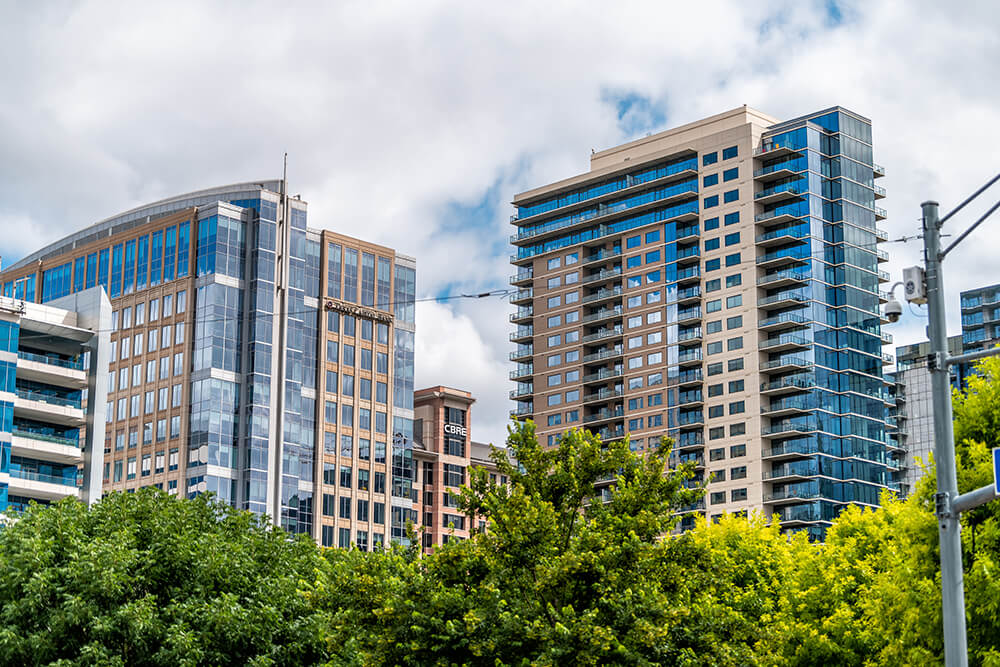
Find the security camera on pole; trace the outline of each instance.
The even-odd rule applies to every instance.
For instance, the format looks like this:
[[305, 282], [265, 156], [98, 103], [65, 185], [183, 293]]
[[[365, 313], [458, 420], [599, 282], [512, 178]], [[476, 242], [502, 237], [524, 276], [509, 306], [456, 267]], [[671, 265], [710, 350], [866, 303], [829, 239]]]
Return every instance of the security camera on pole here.
[[945, 256], [1000, 206], [999, 201], [943, 251], [940, 246], [940, 230], [943, 223], [1000, 179], [997, 175], [945, 217], [938, 220], [938, 202], [930, 201], [922, 203], [925, 268], [913, 267], [904, 270], [904, 281], [893, 286], [885, 311], [886, 318], [893, 322], [898, 321], [903, 306], [891, 295], [897, 285], [903, 284], [907, 302], [928, 305], [930, 354], [928, 360], [932, 383], [937, 489], [935, 509], [938, 520], [941, 569], [943, 631], [946, 667], [965, 667], [968, 663], [960, 527], [960, 514], [997, 498], [998, 482], [964, 494], [958, 495], [953, 428], [949, 366], [1000, 354], [1000, 347], [952, 357], [948, 356], [942, 266]]

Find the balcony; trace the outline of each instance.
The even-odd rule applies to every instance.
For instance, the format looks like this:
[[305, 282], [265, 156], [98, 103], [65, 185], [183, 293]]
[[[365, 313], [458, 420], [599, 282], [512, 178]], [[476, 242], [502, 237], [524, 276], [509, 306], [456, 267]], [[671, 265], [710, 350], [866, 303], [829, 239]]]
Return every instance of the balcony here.
[[882, 262], [889, 262], [889, 255], [887, 251], [880, 250], [876, 250], [877, 261], [881, 263]]
[[797, 220], [803, 216], [799, 214], [781, 210], [779, 207], [778, 208], [755, 215], [754, 219], [756, 223], [771, 223], [776, 224], [785, 222], [789, 222]]
[[702, 369], [697, 368], [695, 369], [688, 369], [680, 372], [677, 379], [678, 385], [682, 387], [688, 385], [701, 384], [703, 381], [703, 376]]
[[771, 331], [787, 329], [800, 328], [806, 326], [812, 322], [810, 318], [798, 312], [787, 312], [766, 318], [758, 321], [758, 328], [765, 331]]
[[79, 426], [85, 421], [81, 398], [67, 398], [43, 392], [21, 389], [16, 389], [14, 407], [17, 414], [31, 420], [69, 426]]
[[779, 465], [770, 471], [764, 472], [763, 477], [764, 480], [775, 482], [780, 481], [789, 481], [797, 479], [805, 479], [820, 475], [819, 467], [814, 461], [796, 462]]
[[625, 435], [624, 427], [620, 426], [616, 428], [611, 428], [601, 429], [595, 432], [601, 439], [603, 441], [608, 441], [623, 438]]
[[50, 353], [32, 352], [25, 350], [18, 350], [17, 355], [19, 359], [36, 362], [48, 365], [57, 366], [61, 368], [81, 371], [85, 370], [82, 357], [78, 357], [73, 359], [66, 358], [66, 356], [55, 353]]
[[519, 270], [515, 275], [511, 276], [509, 281], [511, 285], [518, 286], [533, 280], [533, 269], [530, 268]]
[[519, 387], [509, 392], [509, 398], [512, 400], [524, 400], [534, 395], [533, 387], [528, 386], [526, 387]]
[[804, 148], [796, 148], [786, 143], [772, 143], [768, 142], [753, 150], [753, 157], [760, 159], [771, 159], [788, 156], [797, 156], [801, 155]]
[[762, 428], [762, 436], [766, 438], [779, 437], [784, 437], [794, 435], [804, 435], [816, 432], [818, 428], [816, 422], [811, 421], [807, 422], [781, 423]]
[[884, 209], [876, 206], [874, 207], [875, 217], [876, 221], [883, 220], [887, 219], [887, 211]]
[[606, 281], [615, 278], [620, 277], [622, 273], [621, 267], [615, 267], [617, 268], [603, 270], [597, 273], [585, 277], [581, 280], [581, 284], [591, 284]]
[[614, 410], [601, 410], [596, 413], [584, 416], [583, 422], [588, 424], [598, 422], [623, 418], [624, 414], [624, 410], [621, 406]]
[[700, 281], [700, 267], [696, 265], [682, 269], [678, 269], [675, 281], [679, 283], [682, 282], [688, 282], [693, 280]]
[[695, 391], [683, 391], [678, 393], [677, 406], [689, 406], [697, 404], [701, 404], [704, 402], [702, 393], [699, 389]]
[[516, 350], [511, 352], [509, 356], [510, 361], [518, 362], [523, 361], [530, 361], [533, 356], [533, 347], [530, 345], [519, 345]]
[[605, 369], [592, 373], [584, 375], [581, 381], [585, 384], [600, 382], [605, 382], [609, 379], [623, 376], [623, 369], [619, 368], [614, 369]]
[[810, 280], [811, 276], [809, 270], [784, 270], [766, 274], [758, 279], [757, 284], [758, 287], [774, 288], [793, 285], [800, 285], [806, 283]]
[[787, 356], [782, 358], [766, 361], [761, 363], [760, 368], [762, 372], [773, 373], [777, 373], [796, 370], [801, 370], [812, 366], [813, 362], [804, 358]]
[[804, 240], [810, 237], [810, 229], [801, 225], [774, 230], [758, 235], [755, 239], [755, 243], [761, 247], [775, 246], [784, 244], [794, 240]]
[[533, 316], [533, 306], [522, 306], [514, 313], [510, 314], [509, 321], [513, 323], [523, 323], [527, 320], [531, 320]]
[[62, 437], [34, 431], [14, 428], [12, 435], [11, 452], [14, 456], [18, 456], [65, 464], [79, 463], [82, 459], [81, 442], [77, 439]]
[[510, 302], [516, 305], [523, 304], [526, 302], [530, 302], [533, 298], [533, 287], [527, 287], [519, 290], [510, 296]]
[[702, 338], [702, 331], [700, 327], [698, 327], [691, 329], [687, 329], [679, 332], [677, 339], [678, 343], [693, 342], [699, 342]]
[[532, 402], [521, 402], [515, 409], [510, 411], [511, 418], [523, 418], [532, 415], [534, 411]]
[[581, 265], [588, 265], [597, 262], [606, 261], [613, 258], [619, 257], [622, 255], [622, 251], [620, 247], [609, 250], [602, 250], [583, 257], [581, 261]]
[[610, 289], [601, 289], [594, 293], [584, 296], [581, 300], [582, 304], [598, 303], [599, 302], [620, 297], [623, 291], [620, 285]]
[[623, 334], [623, 330], [621, 326], [617, 326], [610, 328], [602, 329], [596, 332], [582, 336], [582, 343], [589, 343], [610, 338], [621, 337]]
[[695, 307], [693, 308], [688, 308], [678, 311], [677, 316], [677, 323], [681, 323], [693, 321], [701, 319], [701, 307]]
[[682, 428], [694, 426], [700, 426], [704, 425], [704, 416], [702, 411], [698, 410], [696, 411], [684, 412], [678, 413], [678, 425]]
[[685, 365], [700, 364], [702, 360], [702, 350], [699, 348], [692, 349], [681, 352], [678, 356], [678, 365]]
[[518, 326], [516, 331], [509, 334], [509, 341], [519, 343], [530, 342], [533, 337], [533, 327], [529, 326], [523, 326]]
[[699, 285], [689, 287], [678, 290], [676, 300], [678, 304], [700, 299], [701, 295], [701, 290]]
[[621, 387], [616, 387], [614, 388], [604, 388], [592, 393], [584, 394], [582, 399], [584, 404], [602, 401], [606, 401], [623, 396], [625, 390]]
[[678, 249], [676, 259], [678, 265], [686, 264], [699, 261], [701, 255], [699, 247], [697, 244], [692, 246], [681, 249]]
[[766, 182], [777, 181], [797, 175], [807, 168], [806, 161], [795, 155], [789, 159], [775, 163], [754, 171], [754, 179], [761, 182]]
[[763, 308], [779, 308], [792, 306], [805, 303], [811, 299], [810, 295], [802, 291], [787, 291], [758, 299], [758, 307]]
[[805, 349], [810, 347], [812, 342], [807, 338], [793, 334], [782, 334], [773, 338], [766, 339], [760, 342], [759, 347], [760, 351], [769, 351], [773, 352], [784, 351], [795, 349]]
[[880, 178], [885, 176], [886, 174], [885, 168], [882, 166], [877, 164], [873, 164], [873, 174], [874, 178]]
[[767, 188], [755, 193], [754, 198], [757, 203], [764, 205], [778, 204], [783, 202], [796, 200], [801, 198], [805, 193], [805, 186], [799, 181], [794, 181]]
[[878, 228], [874, 230], [877, 241], [885, 242], [889, 240], [889, 232], [886, 230]]
[[883, 187], [875, 185], [873, 187], [875, 200], [885, 199], [886, 195], [886, 189]]
[[591, 363], [615, 358], [623, 356], [623, 350], [621, 346], [616, 346], [616, 347], [584, 355], [582, 359], [583, 363]]
[[533, 376], [533, 368], [532, 364], [519, 364], [515, 370], [510, 371], [509, 376], [510, 380], [520, 380], [529, 378]]
[[53, 501], [70, 496], [79, 496], [79, 489], [76, 477], [68, 478], [19, 469], [10, 469], [9, 474], [9, 490], [11, 494], [36, 498]]
[[804, 457], [821, 452], [819, 444], [816, 439], [807, 437], [806, 438], [790, 439], [775, 444], [768, 449], [764, 449], [762, 458], [769, 460], [785, 460]]
[[812, 396], [805, 396], [799, 395], [773, 400], [771, 400], [769, 405], [760, 407], [762, 415], [772, 418], [776, 418], [789, 415], [809, 412], [816, 408], [816, 402]]
[[771, 493], [764, 496], [764, 502], [774, 504], [781, 504], [819, 498], [823, 496], [817, 491], [807, 490], [803, 489], [801, 490], [793, 488]]
[[761, 395], [771, 395], [771, 396], [805, 391], [815, 387], [815, 379], [810, 375], [789, 375], [767, 382], [761, 384]]
[[621, 318], [623, 312], [622, 307], [619, 305], [612, 308], [607, 308], [599, 310], [595, 312], [585, 315], [580, 319], [584, 323], [593, 323], [616, 318]]
[[699, 234], [699, 229], [697, 225], [689, 225], [685, 226], [678, 226], [676, 229], [676, 243], [682, 243], [698, 239]]
[[703, 433], [697, 432], [686, 432], [678, 435], [676, 439], [677, 448], [687, 448], [704, 447], [705, 442]]
[[757, 265], [763, 268], [773, 265], [792, 263], [803, 263], [808, 262], [811, 258], [811, 253], [808, 246], [798, 245], [788, 249], [784, 249], [761, 255], [756, 258]]
[[87, 384], [87, 377], [82, 358], [74, 360], [67, 359], [61, 355], [37, 353], [19, 350], [17, 354], [18, 358], [17, 367], [17, 377], [21, 379], [75, 389], [84, 389]]

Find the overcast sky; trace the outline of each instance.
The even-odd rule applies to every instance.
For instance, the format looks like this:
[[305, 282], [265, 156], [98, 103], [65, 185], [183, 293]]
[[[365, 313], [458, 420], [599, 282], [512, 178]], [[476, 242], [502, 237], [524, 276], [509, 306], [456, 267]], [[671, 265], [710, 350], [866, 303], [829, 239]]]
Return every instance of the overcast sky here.
[[[590, 152], [746, 104], [783, 119], [840, 104], [872, 119], [876, 161], [886, 167], [888, 220], [880, 223], [894, 238], [918, 233], [921, 201], [933, 198], [947, 211], [1000, 169], [1000, 12], [995, 2], [599, 2], [411, 2], [265, 3], [238, 2], [30, 3], [0, 1], [0, 252], [5, 266], [50, 241], [134, 206], [195, 189], [280, 175], [282, 153], [288, 151], [290, 190], [309, 202], [309, 224], [385, 244], [417, 258], [420, 297], [476, 292], [507, 287], [512, 194], [588, 170]], [[474, 392], [473, 438], [497, 442], [504, 439], [508, 408], [508, 302], [495, 298], [420, 303], [417, 308], [416, 386], [444, 384]], [[948, 259], [946, 278], [951, 333], [959, 332], [958, 291], [999, 281], [1000, 232], [994, 219]], [[893, 279], [919, 259], [920, 241], [887, 245]], [[909, 313], [892, 330], [897, 345], [924, 339], [925, 313]], [[988, 205], [985, 201], [953, 224], [962, 229]]]

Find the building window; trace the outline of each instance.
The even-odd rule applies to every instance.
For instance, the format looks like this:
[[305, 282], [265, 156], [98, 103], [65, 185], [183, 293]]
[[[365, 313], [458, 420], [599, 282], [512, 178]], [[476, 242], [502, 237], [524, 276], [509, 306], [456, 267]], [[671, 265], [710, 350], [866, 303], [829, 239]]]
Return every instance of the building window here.
[[738, 188], [730, 191], [725, 192], [723, 196], [724, 203], [730, 203], [739, 200], [739, 193]]
[[729, 403], [729, 415], [744, 413], [745, 411], [745, 401], [738, 401]]
[[738, 177], [738, 168], [731, 168], [723, 171], [723, 181], [726, 182], [737, 179]]
[[735, 254], [726, 255], [725, 259], [725, 263], [726, 267], [729, 267], [741, 264], [741, 253], [733, 253]]
[[739, 212], [735, 212], [724, 215], [724, 224], [728, 226], [729, 225], [737, 224], [740, 220], [740, 216]]
[[705, 209], [716, 207], [719, 205], [719, 199], [718, 195], [712, 195], [712, 196], [704, 198], [703, 205]]
[[710, 449], [709, 456], [710, 461], [714, 461], [721, 460], [725, 458], [725, 449], [723, 448]]
[[745, 488], [731, 490], [731, 502], [745, 501], [747, 498], [747, 489]]
[[740, 466], [738, 467], [734, 467], [730, 469], [730, 479], [733, 480], [743, 479], [747, 477], [747, 466]]
[[716, 163], [718, 160], [718, 156], [717, 152], [707, 153], [702, 155], [702, 165], [705, 166]]
[[703, 187], [708, 187], [713, 186], [718, 184], [719, 180], [719, 174], [713, 174], [707, 175], [703, 177]]
[[704, 220], [704, 231], [710, 231], [719, 228], [719, 217], [714, 217]]
[[731, 159], [737, 157], [738, 153], [738, 146], [734, 146], [726, 148], [722, 151], [722, 159], [725, 160]]

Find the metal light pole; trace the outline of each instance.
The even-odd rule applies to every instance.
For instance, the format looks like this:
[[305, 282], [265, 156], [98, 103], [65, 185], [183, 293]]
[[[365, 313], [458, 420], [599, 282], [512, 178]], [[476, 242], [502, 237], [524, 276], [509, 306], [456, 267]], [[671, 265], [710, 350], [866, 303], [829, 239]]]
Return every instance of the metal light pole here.
[[[945, 249], [940, 249], [941, 225], [1000, 179], [998, 174], [946, 216], [939, 220], [937, 202], [927, 201], [922, 204], [922, 212], [925, 268], [907, 269], [905, 273], [913, 273], [918, 284], [911, 302], [923, 303], [925, 292], [929, 318], [928, 333], [931, 352], [928, 361], [932, 384], [937, 490], [935, 497], [935, 512], [938, 520], [941, 570], [942, 602], [942, 623], [947, 667], [967, 667], [968, 661], [961, 541], [960, 514], [997, 498], [993, 484], [959, 495], [957, 481], [949, 366], [1000, 354], [1000, 347], [949, 357], [948, 349], [942, 268], [942, 262], [951, 250], [1000, 207], [999, 201]], [[893, 303], [898, 313], [901, 309], [898, 303]]]
[[941, 571], [943, 625], [946, 665], [950, 667], [963, 667], [967, 666], [966, 627], [959, 515], [952, 508], [952, 502], [958, 492], [954, 445], [950, 379], [947, 360], [948, 350], [943, 282], [941, 273], [940, 234], [937, 202], [930, 201], [922, 203], [925, 258], [925, 279], [929, 318], [928, 331], [931, 353], [930, 368], [932, 388], [937, 486], [935, 501], [939, 532]]

